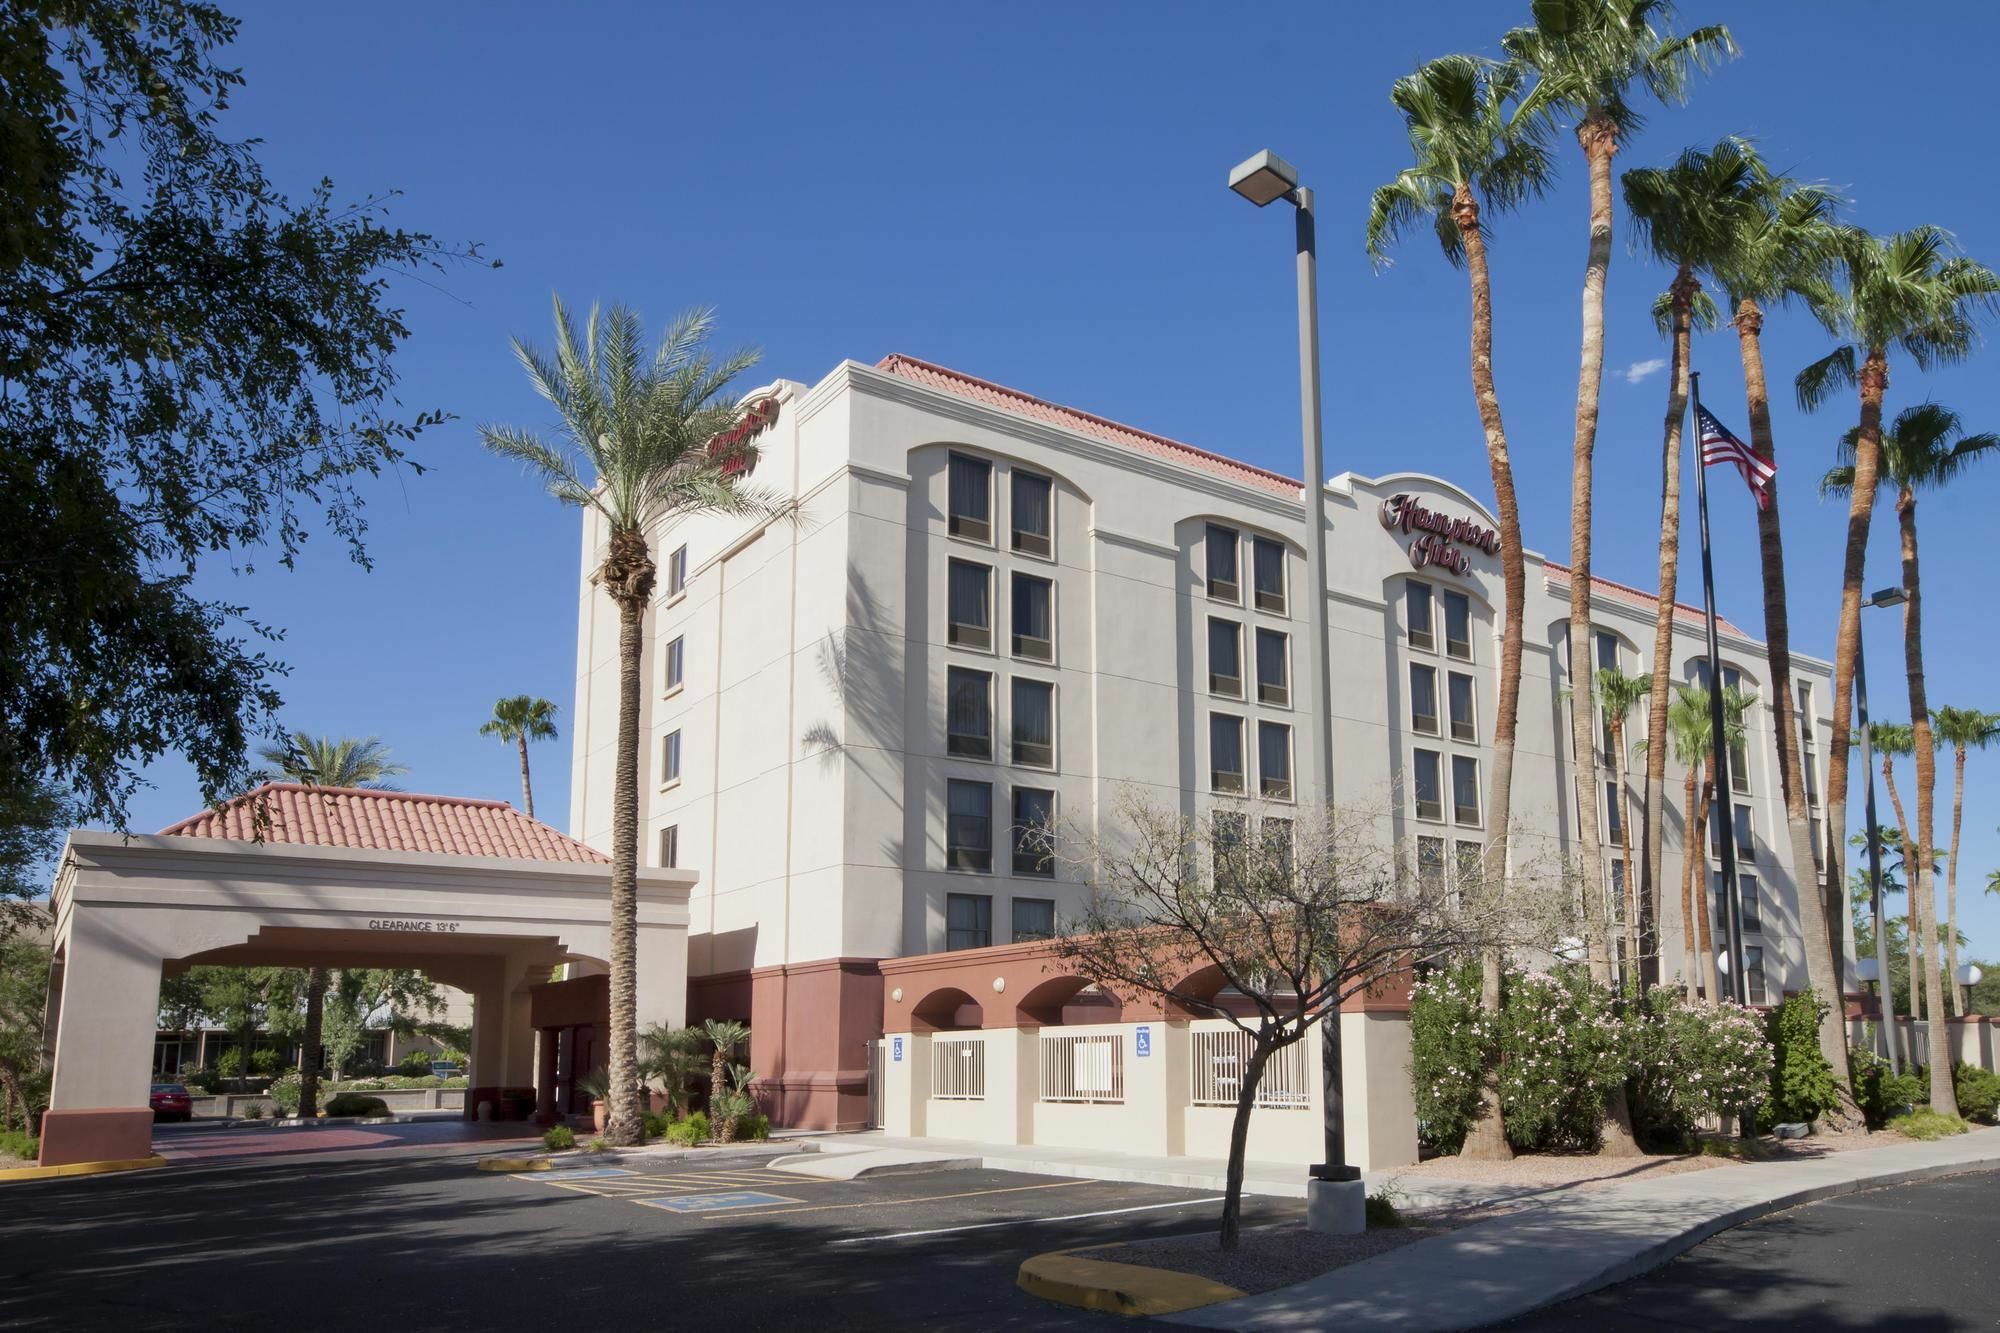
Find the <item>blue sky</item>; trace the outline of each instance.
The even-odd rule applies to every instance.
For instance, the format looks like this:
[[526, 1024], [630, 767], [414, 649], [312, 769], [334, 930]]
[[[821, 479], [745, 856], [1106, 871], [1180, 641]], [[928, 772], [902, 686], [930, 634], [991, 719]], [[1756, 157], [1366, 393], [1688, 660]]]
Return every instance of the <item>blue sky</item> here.
[[[1223, 188], [1228, 166], [1267, 145], [1297, 164], [1319, 195], [1329, 472], [1421, 466], [1485, 492], [1486, 466], [1466, 374], [1464, 279], [1418, 238], [1379, 276], [1360, 248], [1367, 192], [1406, 160], [1387, 87], [1422, 60], [1459, 49], [1490, 53], [1527, 4], [1444, 0], [1403, 6], [1149, 4], [259, 6], [247, 12], [235, 56], [249, 78], [227, 122], [295, 192], [328, 174], [346, 198], [397, 188], [396, 222], [482, 243], [505, 265], [398, 288], [414, 333], [401, 358], [404, 404], [458, 414], [419, 445], [428, 472], [371, 488], [372, 574], [319, 542], [295, 571], [213, 572], [205, 584], [285, 629], [287, 721], [318, 733], [380, 735], [411, 768], [410, 788], [519, 800], [514, 757], [476, 730], [497, 695], [524, 691], [572, 701], [577, 520], [477, 445], [475, 422], [545, 423], [506, 348], [509, 335], [547, 336], [549, 295], [632, 303], [656, 326], [690, 304], [718, 306], [725, 340], [761, 345], [768, 373], [813, 382], [840, 360], [904, 351], [1296, 475], [1297, 405], [1288, 218], [1251, 209]], [[1727, 133], [1751, 134], [1780, 166], [1848, 189], [1855, 221], [1881, 231], [1935, 221], [1985, 261], [2000, 264], [2000, 199], [1955, 132], [1987, 123], [2000, 9], [1956, 0], [1906, 8], [1890, 23], [1869, 0], [1744, 4], [1691, 0], [1685, 20], [1729, 22], [1746, 54], [1700, 83], [1688, 108], [1656, 108], [1616, 165], [1649, 165]], [[1570, 451], [1586, 204], [1581, 156], [1564, 140], [1561, 183], [1548, 200], [1495, 224], [1498, 370], [1530, 546], [1566, 560]], [[1667, 276], [1632, 253], [1624, 217], [1610, 279], [1607, 367], [1597, 459], [1597, 570], [1641, 587], [1655, 580], [1662, 375], [1623, 372], [1665, 354], [1646, 312]], [[1920, 507], [1930, 608], [1926, 644], [1932, 702], [2000, 709], [1990, 670], [2000, 626], [1975, 610], [1991, 596], [1988, 510], [2000, 473], [1989, 469]], [[1796, 647], [1830, 657], [1846, 509], [1817, 501], [1816, 481], [1853, 414], [1850, 400], [1805, 417], [1780, 392], [1775, 407]], [[2000, 952], [2000, 900], [1976, 891], [2000, 856], [2000, 750], [1970, 766], [1963, 915], [1977, 951]], [[1741, 486], [1717, 474], [1719, 609], [1745, 626], [1762, 626], [1753, 514]], [[1973, 430], [2000, 429], [1999, 348], [1930, 377], [1898, 365], [1891, 409], [1931, 396], [1958, 409]], [[131, 810], [134, 829], [157, 828], [200, 804], [184, 767], [163, 762]], [[1898, 617], [1869, 615], [1877, 716], [1904, 717]], [[1698, 340], [1709, 405], [1745, 431], [1733, 335]], [[1828, 344], [1804, 318], [1777, 314], [1766, 329], [1774, 390]], [[536, 748], [538, 806], [565, 822], [567, 742]], [[1896, 582], [1893, 522], [1877, 521], [1870, 586]], [[1691, 560], [1681, 596], [1700, 595]]]

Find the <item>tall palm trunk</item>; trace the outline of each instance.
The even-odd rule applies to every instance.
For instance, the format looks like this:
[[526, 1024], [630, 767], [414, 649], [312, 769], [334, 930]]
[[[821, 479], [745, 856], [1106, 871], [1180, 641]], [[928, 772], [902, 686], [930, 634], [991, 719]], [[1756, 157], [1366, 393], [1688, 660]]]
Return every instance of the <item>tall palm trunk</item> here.
[[644, 1142], [636, 1047], [636, 892], [641, 674], [644, 617], [654, 588], [656, 569], [643, 531], [613, 530], [600, 578], [619, 610], [619, 706], [615, 764], [610, 885], [610, 963], [607, 1067], [611, 1109], [603, 1139], [612, 1146], [631, 1146]]
[[1712, 754], [1706, 762], [1700, 800], [1699, 821], [1700, 839], [1695, 845], [1693, 890], [1694, 932], [1698, 940], [1698, 967], [1706, 1001], [1711, 1004], [1717, 1003], [1721, 997], [1717, 959], [1710, 928], [1714, 913], [1707, 862], [1707, 849], [1715, 792], [1715, 767]]
[[1951, 839], [1947, 865], [1947, 919], [1943, 943], [1945, 963], [1944, 993], [1948, 1012], [1953, 1016], [1959, 1016], [1963, 1010], [1963, 1002], [1958, 989], [1958, 962], [1956, 874], [1960, 842], [1966, 760], [1965, 744], [1961, 743], [1954, 747], [1954, 792]]
[[517, 738], [519, 753], [525, 812], [530, 819], [534, 819], [534, 807], [530, 777], [527, 735], [525, 729]]
[[1639, 892], [1632, 861], [1631, 833], [1629, 817], [1629, 803], [1626, 798], [1625, 741], [1624, 724], [1622, 718], [1613, 720], [1610, 729], [1613, 757], [1614, 788], [1618, 805], [1621, 860], [1624, 896], [1626, 964], [1621, 982], [1628, 985], [1636, 981], [1640, 970]]
[[1922, 1016], [1921, 991], [1921, 959], [1924, 952], [1916, 888], [1915, 843], [1906, 811], [1893, 775], [1893, 756], [1885, 751], [1883, 756], [1882, 771], [1902, 841], [1907, 896], [1906, 913], [1909, 970], [1906, 1014], [1913, 1022]]
[[1661, 928], [1661, 884], [1664, 850], [1662, 841], [1672, 645], [1677, 594], [1678, 545], [1681, 522], [1681, 446], [1689, 387], [1692, 299], [1700, 287], [1686, 265], [1682, 265], [1671, 288], [1673, 296], [1669, 398], [1664, 425], [1658, 607], [1656, 617], [1648, 706], [1642, 884], [1650, 899], [1656, 934]]
[[1700, 982], [1698, 939], [1699, 923], [1693, 889], [1695, 865], [1705, 857], [1702, 840], [1705, 835], [1697, 797], [1699, 778], [1697, 766], [1690, 765], [1685, 778], [1683, 809], [1684, 825], [1681, 888], [1677, 909], [1681, 919], [1674, 930], [1681, 944], [1682, 957], [1681, 976], [1691, 998]]
[[[1592, 108], [1576, 132], [1590, 165], [1590, 236], [1582, 301], [1582, 339], [1575, 420], [1570, 611], [1571, 674], [1574, 700], [1572, 726], [1578, 781], [1578, 819], [1586, 901], [1586, 944], [1593, 976], [1602, 986], [1611, 984], [1610, 944], [1593, 922], [1605, 912], [1594, 737], [1596, 713], [1590, 608], [1593, 462], [1604, 354], [1604, 292], [1611, 252], [1613, 218], [1611, 160], [1617, 148], [1615, 126], [1601, 108]], [[1632, 1129], [1628, 1102], [1622, 1084], [1608, 1097], [1601, 1132], [1604, 1153], [1612, 1155], [1637, 1155], [1640, 1151]]]
[[[1491, 834], [1486, 847], [1484, 878], [1488, 886], [1507, 883], [1511, 801], [1522, 664], [1525, 576], [1517, 498], [1492, 365], [1492, 314], [1490, 278], [1477, 200], [1465, 182], [1454, 191], [1452, 214], [1463, 238], [1471, 295], [1471, 377], [1489, 459], [1499, 526], [1503, 580], [1503, 626], [1488, 808]], [[1479, 1110], [1459, 1154], [1474, 1160], [1507, 1160], [1515, 1155], [1506, 1137], [1500, 1104], [1497, 1055], [1482, 1072], [1483, 1093]], [[1482, 950], [1481, 1007], [1492, 1016], [1499, 1011], [1502, 959], [1497, 947]]]
[[1904, 486], [1897, 501], [1904, 587], [1907, 597], [1905, 608], [1905, 650], [1917, 779], [1917, 868], [1911, 874], [1911, 891], [1917, 898], [1926, 944], [1924, 973], [1932, 1109], [1942, 1114], [1957, 1116], [1949, 1033], [1945, 1024], [1937, 941], [1933, 847], [1935, 779], [1935, 744], [1927, 702], [1921, 638], [1921, 598], [1917, 537], [1917, 505], [1913, 490]]
[[330, 972], [325, 968], [316, 966], [309, 969], [300, 1061], [300, 1119], [315, 1119], [318, 1111], [319, 1075], [319, 1050], [322, 1040], [325, 998], [329, 986]]
[[[1837, 1087], [1846, 1093], [1851, 1086], [1844, 1004], [1842, 1000], [1847, 909], [1844, 884], [1835, 894], [1814, 883], [1816, 860], [1803, 777], [1804, 756], [1789, 654], [1789, 620], [1778, 491], [1774, 484], [1766, 488], [1767, 502], [1757, 515], [1764, 604], [1766, 655], [1778, 734], [1779, 772], [1809, 986], [1828, 1007], [1819, 1025], [1819, 1047], [1833, 1069]], [[1739, 301], [1735, 317], [1753, 451], [1775, 467], [1775, 448], [1761, 345], [1762, 311], [1754, 300]], [[1828, 820], [1835, 842], [1843, 841], [1844, 828]], [[1842, 1106], [1842, 1119], [1855, 1119], [1852, 1105]]]

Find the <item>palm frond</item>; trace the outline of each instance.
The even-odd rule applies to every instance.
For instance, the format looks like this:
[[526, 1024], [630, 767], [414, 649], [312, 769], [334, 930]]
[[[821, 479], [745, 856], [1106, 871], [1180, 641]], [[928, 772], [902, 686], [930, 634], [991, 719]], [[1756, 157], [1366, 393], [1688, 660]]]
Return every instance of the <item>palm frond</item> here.
[[1854, 385], [1858, 379], [1856, 348], [1851, 344], [1844, 344], [1800, 371], [1795, 378], [1795, 394], [1801, 410], [1811, 412], [1822, 406], [1836, 390]]

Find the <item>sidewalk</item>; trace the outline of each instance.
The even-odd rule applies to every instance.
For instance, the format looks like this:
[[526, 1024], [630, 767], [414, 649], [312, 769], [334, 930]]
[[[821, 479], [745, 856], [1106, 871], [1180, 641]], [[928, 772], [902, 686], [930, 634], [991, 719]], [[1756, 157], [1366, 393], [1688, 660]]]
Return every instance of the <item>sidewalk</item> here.
[[1468, 1328], [1502, 1321], [1644, 1273], [1724, 1229], [1784, 1208], [1873, 1186], [2000, 1166], [2000, 1129], [1987, 1128], [1946, 1140], [1832, 1154], [1818, 1159], [1728, 1167], [1546, 1196], [1531, 1209], [1426, 1239], [1289, 1287], [1168, 1316], [1168, 1322], [1194, 1327], [1237, 1330], [1397, 1330], [1402, 1333]]
[[[1029, 1145], [1005, 1145], [938, 1138], [897, 1137], [869, 1131], [819, 1139], [819, 1152], [826, 1154], [887, 1150], [913, 1154], [933, 1154], [938, 1161], [972, 1159], [983, 1169], [1168, 1186], [1218, 1192], [1225, 1188], [1226, 1164], [1222, 1159], [1134, 1155], [1098, 1149], [1082, 1149]], [[1245, 1194], [1300, 1198], [1306, 1196], [1306, 1169], [1300, 1164], [1248, 1162], [1245, 1169]], [[1394, 1171], [1369, 1174], [1370, 1189], [1396, 1175]], [[1414, 1206], [1431, 1206], [1426, 1198], [1413, 1198]], [[1492, 1190], [1482, 1190], [1482, 1197], [1492, 1198]], [[1445, 1196], [1454, 1202], [1459, 1196], [1454, 1192]]]

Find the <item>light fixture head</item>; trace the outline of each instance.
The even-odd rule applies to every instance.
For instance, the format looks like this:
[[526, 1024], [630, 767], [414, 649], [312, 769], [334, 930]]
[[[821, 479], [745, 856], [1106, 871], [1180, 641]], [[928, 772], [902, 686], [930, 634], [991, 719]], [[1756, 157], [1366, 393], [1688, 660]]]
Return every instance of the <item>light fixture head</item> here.
[[1908, 600], [1905, 590], [1899, 586], [1880, 589], [1868, 598], [1866, 604], [1872, 607], [1890, 607], [1903, 604]]
[[1298, 173], [1294, 167], [1268, 150], [1263, 150], [1233, 168], [1229, 177], [1229, 188], [1260, 208], [1288, 195], [1298, 186]]
[[1855, 966], [1855, 977], [1862, 982], [1873, 982], [1879, 980], [1880, 972], [1878, 960], [1872, 957], [1864, 957], [1857, 960]]

